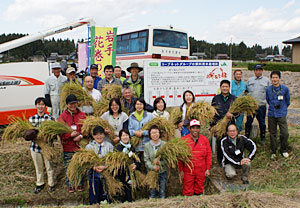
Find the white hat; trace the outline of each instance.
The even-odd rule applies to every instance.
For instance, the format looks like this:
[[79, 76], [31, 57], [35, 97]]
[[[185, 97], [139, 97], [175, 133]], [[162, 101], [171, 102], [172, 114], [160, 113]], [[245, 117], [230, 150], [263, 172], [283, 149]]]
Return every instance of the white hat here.
[[51, 69], [60, 68], [61, 70], [61, 65], [58, 63], [56, 62], [51, 64]]
[[68, 69], [67, 67], [66, 73], [69, 74], [72, 72], [76, 72], [75, 68], [71, 67], [69, 67]]
[[190, 121], [190, 127], [195, 126], [200, 126], [200, 122], [198, 120], [194, 119]]

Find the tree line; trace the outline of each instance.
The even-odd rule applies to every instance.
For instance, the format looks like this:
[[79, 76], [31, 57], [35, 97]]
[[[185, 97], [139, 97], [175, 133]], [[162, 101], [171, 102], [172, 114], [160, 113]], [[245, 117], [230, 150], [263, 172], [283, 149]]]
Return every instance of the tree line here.
[[[13, 57], [17, 61], [24, 61], [28, 60], [29, 57], [35, 55], [40, 55], [44, 56], [45, 59], [50, 56], [51, 53], [57, 53], [61, 55], [68, 55], [73, 52], [74, 52], [76, 48], [74, 40], [64, 39], [65, 40], [59, 39], [55, 40], [54, 38], [50, 39], [47, 39], [35, 41], [31, 43], [18, 47], [8, 51], [4, 52], [5, 57]], [[25, 36], [24, 34], [18, 34], [12, 33], [14, 34], [4, 34], [0, 35], [0, 44], [6, 42]]]
[[[240, 42], [239, 44], [233, 43], [234, 44], [221, 43], [217, 43], [215, 44], [209, 43], [203, 40], [197, 40], [193, 37], [189, 37], [190, 43], [190, 55], [191, 55], [196, 52], [201, 53], [199, 52], [204, 52], [206, 55], [208, 59], [214, 59], [214, 57], [218, 54], [227, 54], [230, 58], [230, 55], [232, 55], [232, 59], [235, 60], [256, 60], [257, 58], [257, 54], [264, 54], [265, 56], [270, 55], [275, 55], [279, 54], [279, 49], [278, 45], [272, 46], [271, 46], [264, 48], [260, 45], [256, 44], [251, 47], [247, 46], [244, 42]], [[287, 57], [291, 57], [292, 53], [292, 48], [290, 45], [286, 45], [281, 51], [283, 55]]]

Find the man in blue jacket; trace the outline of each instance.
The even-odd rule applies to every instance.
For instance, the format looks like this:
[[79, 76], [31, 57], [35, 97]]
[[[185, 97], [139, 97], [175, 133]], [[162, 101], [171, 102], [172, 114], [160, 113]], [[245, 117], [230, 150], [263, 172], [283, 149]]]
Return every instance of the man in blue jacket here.
[[272, 71], [270, 76], [272, 84], [266, 90], [266, 100], [269, 105], [268, 112], [268, 127], [270, 134], [270, 138], [272, 154], [271, 157], [272, 159], [276, 157], [276, 152], [278, 147], [277, 136], [277, 124], [280, 129], [280, 150], [283, 156], [287, 158], [289, 155], [287, 151], [288, 143], [288, 137], [289, 137], [287, 120], [286, 115], [287, 117], [287, 110], [290, 103], [290, 96], [288, 87], [284, 85], [280, 84], [281, 75], [280, 71]]

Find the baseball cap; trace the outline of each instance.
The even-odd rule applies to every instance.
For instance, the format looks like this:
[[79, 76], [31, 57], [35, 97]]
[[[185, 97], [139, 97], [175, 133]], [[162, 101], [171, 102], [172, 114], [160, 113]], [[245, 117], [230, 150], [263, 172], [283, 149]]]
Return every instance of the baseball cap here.
[[91, 69], [95, 68], [93, 69], [98, 69], [98, 65], [94, 64], [93, 63], [90, 67]]
[[104, 133], [104, 129], [100, 126], [96, 126], [93, 130], [93, 135], [96, 135], [98, 133]]
[[77, 97], [73, 94], [71, 94], [67, 96], [66, 100], [66, 104], [68, 104], [78, 102]]
[[194, 119], [190, 121], [190, 127], [195, 126], [200, 126], [200, 122], [198, 120]]
[[51, 64], [51, 69], [54, 69], [61, 68], [61, 65], [58, 63], [56, 62]]
[[75, 68], [71, 67], [69, 67], [68, 69], [67, 67], [66, 73], [69, 74], [72, 72], [76, 72]]
[[257, 64], [254, 66], [254, 70], [260, 69], [264, 69], [263, 68], [261, 64]]

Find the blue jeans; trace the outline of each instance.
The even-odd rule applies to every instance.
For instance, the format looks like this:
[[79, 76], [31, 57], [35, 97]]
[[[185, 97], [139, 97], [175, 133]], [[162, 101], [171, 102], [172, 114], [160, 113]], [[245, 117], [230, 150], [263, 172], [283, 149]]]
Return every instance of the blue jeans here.
[[265, 120], [266, 114], [266, 107], [265, 105], [263, 106], [259, 106], [258, 110], [256, 112], [253, 116], [247, 116], [247, 120], [245, 126], [245, 130], [250, 133], [251, 129], [252, 123], [255, 117], [256, 117], [259, 123], [260, 132], [261, 134], [265, 134], [266, 128]]
[[243, 125], [244, 113], [241, 113], [240, 116], [239, 115], [236, 119], [236, 125], [240, 133], [242, 131], [243, 127]]
[[63, 156], [64, 166], [65, 174], [66, 176], [65, 181], [68, 187], [71, 187], [69, 180], [66, 173], [67, 173], [67, 169], [70, 162], [72, 158], [75, 153], [76, 152], [63, 152]]
[[102, 175], [91, 169], [88, 171], [89, 189], [89, 197], [90, 205], [95, 204], [100, 204], [101, 201], [108, 200], [107, 196], [104, 191], [104, 188], [102, 182], [104, 182], [104, 179]]
[[156, 198], [157, 194], [159, 197], [160, 198], [166, 198], [166, 193], [165, 195], [166, 190], [167, 176], [167, 172], [165, 171], [161, 173], [159, 173], [158, 183], [159, 181], [159, 190], [157, 191], [156, 189], [152, 189], [151, 188], [149, 197], [152, 198]]

